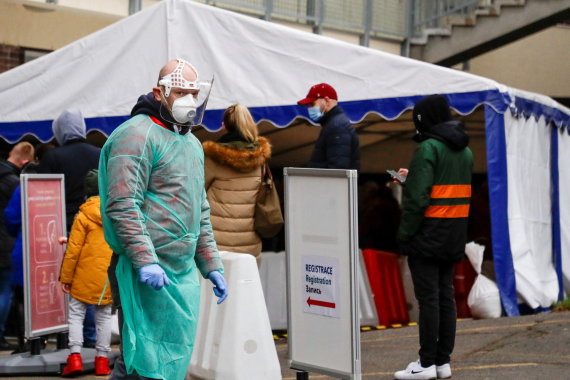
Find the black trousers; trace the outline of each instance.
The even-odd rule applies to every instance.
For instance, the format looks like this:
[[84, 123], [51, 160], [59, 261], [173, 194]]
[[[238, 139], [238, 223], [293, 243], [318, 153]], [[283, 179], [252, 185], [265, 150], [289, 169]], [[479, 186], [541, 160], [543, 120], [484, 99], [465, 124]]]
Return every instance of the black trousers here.
[[446, 262], [414, 256], [408, 256], [408, 263], [412, 277], [415, 295], [419, 305], [419, 333], [420, 347], [419, 354], [422, 366], [427, 367], [434, 364], [442, 365], [450, 362], [450, 357], [454, 347], [456, 331], [456, 309], [453, 284], [454, 268], [454, 262]]
[[152, 380], [149, 378], [133, 374], [127, 374], [126, 367], [123, 358], [122, 336], [123, 318], [120, 296], [118, 284], [116, 276], [116, 268], [119, 256], [117, 254], [113, 253], [108, 271], [109, 282], [113, 299], [113, 305], [117, 310], [118, 314], [119, 332], [121, 342], [120, 347], [120, 354], [115, 361], [112, 373], [109, 378], [109, 380]]

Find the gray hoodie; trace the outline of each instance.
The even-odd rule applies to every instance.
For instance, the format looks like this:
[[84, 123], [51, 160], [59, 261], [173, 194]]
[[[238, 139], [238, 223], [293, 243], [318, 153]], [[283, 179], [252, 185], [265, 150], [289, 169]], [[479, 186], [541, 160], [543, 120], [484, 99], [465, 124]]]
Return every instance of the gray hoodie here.
[[52, 131], [57, 141], [60, 146], [73, 139], [86, 139], [86, 124], [80, 110], [76, 109], [70, 109], [62, 112], [52, 123]]

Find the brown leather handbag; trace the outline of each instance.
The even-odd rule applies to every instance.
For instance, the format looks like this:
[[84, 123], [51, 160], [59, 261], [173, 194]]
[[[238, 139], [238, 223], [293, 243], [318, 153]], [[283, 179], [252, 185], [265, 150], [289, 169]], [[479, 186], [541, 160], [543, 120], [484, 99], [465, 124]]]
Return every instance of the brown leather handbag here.
[[279, 196], [274, 184], [272, 174], [266, 162], [261, 169], [261, 182], [255, 209], [254, 222], [254, 228], [259, 235], [264, 238], [269, 238], [273, 237], [279, 233], [283, 227], [284, 221], [281, 209]]

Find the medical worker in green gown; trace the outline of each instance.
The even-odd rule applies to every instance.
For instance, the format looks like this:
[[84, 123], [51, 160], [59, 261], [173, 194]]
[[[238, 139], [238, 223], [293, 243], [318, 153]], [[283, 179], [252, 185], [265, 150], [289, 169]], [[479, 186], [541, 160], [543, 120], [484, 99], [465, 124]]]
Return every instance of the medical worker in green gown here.
[[105, 238], [115, 253], [109, 271], [114, 300], [122, 312], [122, 357], [117, 360], [110, 379], [145, 379], [182, 380], [185, 376], [191, 357], [198, 319], [200, 290], [198, 274], [211, 280], [219, 304], [227, 297], [227, 287], [223, 275], [223, 268], [212, 231], [209, 208], [204, 189], [204, 156], [200, 142], [189, 132], [190, 126], [200, 124], [212, 82], [200, 82], [197, 70], [187, 61], [177, 59], [169, 62], [161, 69], [158, 82], [152, 93], [141, 96], [131, 113], [132, 118], [121, 125], [113, 132], [102, 149], [100, 163], [101, 205]]

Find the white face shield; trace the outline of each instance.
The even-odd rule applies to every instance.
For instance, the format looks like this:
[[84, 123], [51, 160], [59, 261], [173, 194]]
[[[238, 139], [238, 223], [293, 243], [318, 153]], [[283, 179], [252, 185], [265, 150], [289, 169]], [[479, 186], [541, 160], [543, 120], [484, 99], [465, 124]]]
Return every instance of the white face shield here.
[[[158, 84], [164, 87], [164, 91], [160, 90], [165, 98], [170, 96], [171, 88], [179, 88], [187, 90], [195, 90], [197, 93], [184, 96], [175, 100], [172, 105], [171, 115], [174, 120], [171, 121], [175, 124], [185, 126], [195, 126], [201, 123], [205, 112], [207, 103], [213, 83], [214, 77], [210, 81], [200, 82], [197, 70], [188, 62], [178, 58], [178, 64], [174, 71], [160, 79]], [[183, 75], [184, 65], [188, 65], [196, 74], [196, 81], [188, 81]]]

